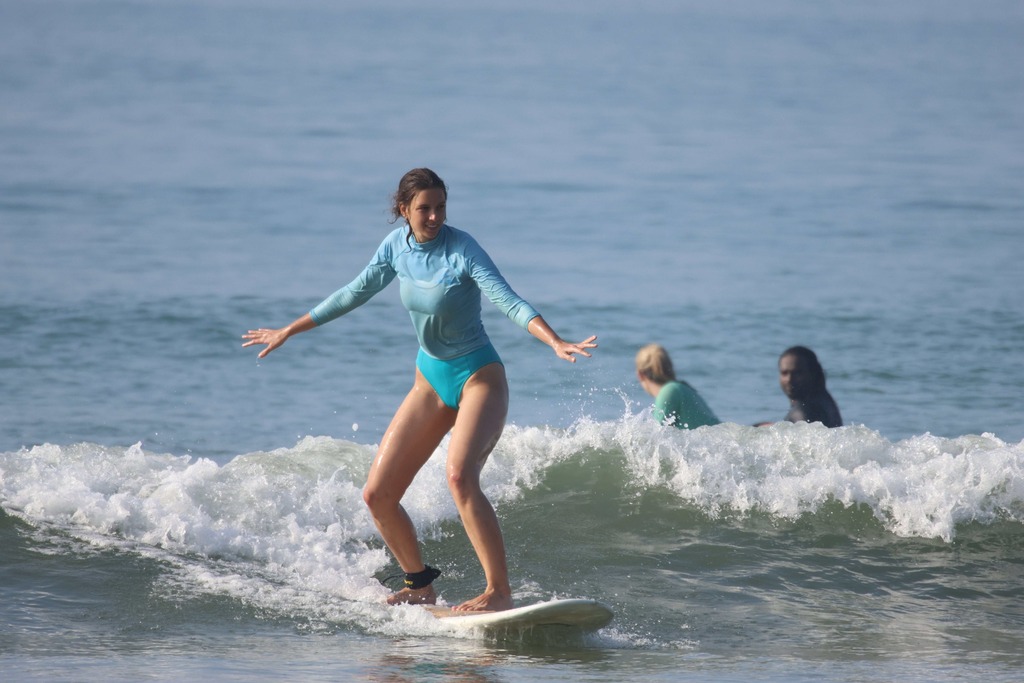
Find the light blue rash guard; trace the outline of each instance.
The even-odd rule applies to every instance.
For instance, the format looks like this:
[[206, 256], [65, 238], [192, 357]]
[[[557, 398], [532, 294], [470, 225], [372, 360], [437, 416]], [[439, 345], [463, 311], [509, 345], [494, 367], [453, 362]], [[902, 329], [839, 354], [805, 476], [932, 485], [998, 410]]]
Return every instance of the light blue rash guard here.
[[386, 237], [365, 269], [353, 281], [330, 296], [311, 310], [310, 314], [316, 325], [322, 325], [357, 308], [386, 287], [398, 275], [401, 300], [410, 314], [421, 348], [432, 357], [445, 360], [465, 355], [490, 343], [481, 320], [481, 291], [508, 317], [523, 329], [539, 313], [512, 290], [488, 255], [470, 234], [444, 224], [435, 240], [418, 244], [406, 225], [396, 229]]

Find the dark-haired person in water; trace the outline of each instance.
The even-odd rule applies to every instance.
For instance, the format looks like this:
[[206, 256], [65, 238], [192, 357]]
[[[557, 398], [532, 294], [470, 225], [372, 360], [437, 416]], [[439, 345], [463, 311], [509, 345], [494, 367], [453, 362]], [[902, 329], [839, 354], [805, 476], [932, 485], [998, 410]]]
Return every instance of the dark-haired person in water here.
[[[778, 362], [780, 387], [790, 400], [790, 409], [785, 418], [788, 422], [820, 422], [827, 427], [841, 427], [843, 423], [838, 406], [826, 388], [825, 373], [815, 353], [805, 346], [794, 346], [785, 350], [780, 357]], [[771, 423], [758, 423], [762, 425]]]
[[264, 345], [260, 358], [284, 344], [291, 336], [329, 322], [362, 305], [398, 276], [401, 300], [409, 312], [420, 344], [413, 386], [395, 414], [380, 443], [362, 494], [378, 529], [405, 574], [405, 587], [388, 597], [388, 604], [437, 602], [432, 583], [441, 573], [423, 562], [415, 528], [400, 501], [416, 475], [450, 430], [446, 470], [449, 488], [463, 524], [485, 573], [486, 587], [482, 594], [453, 608], [464, 611], [498, 611], [513, 607], [504, 543], [496, 514], [481, 488], [480, 471], [503, 431], [508, 409], [508, 387], [504, 366], [483, 328], [481, 317], [481, 292], [518, 325], [552, 348], [557, 357], [575, 363], [575, 354], [590, 357], [589, 350], [597, 346], [594, 335], [577, 344], [562, 340], [530, 305], [512, 290], [488, 255], [471, 235], [446, 224], [447, 186], [432, 170], [418, 167], [404, 175], [393, 198], [393, 218], [406, 223], [387, 235], [368, 265], [357, 278], [284, 328], [248, 330], [243, 346]]

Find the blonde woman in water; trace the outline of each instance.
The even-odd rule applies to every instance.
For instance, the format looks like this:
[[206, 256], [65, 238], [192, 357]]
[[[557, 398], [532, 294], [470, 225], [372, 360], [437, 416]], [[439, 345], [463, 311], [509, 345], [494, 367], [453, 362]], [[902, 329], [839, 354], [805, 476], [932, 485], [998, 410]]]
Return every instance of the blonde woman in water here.
[[648, 344], [640, 349], [636, 356], [636, 368], [638, 380], [645, 391], [655, 398], [653, 415], [659, 422], [682, 429], [691, 429], [701, 426], [719, 424], [720, 421], [696, 390], [687, 383], [676, 378], [672, 362], [666, 350], [658, 344]]

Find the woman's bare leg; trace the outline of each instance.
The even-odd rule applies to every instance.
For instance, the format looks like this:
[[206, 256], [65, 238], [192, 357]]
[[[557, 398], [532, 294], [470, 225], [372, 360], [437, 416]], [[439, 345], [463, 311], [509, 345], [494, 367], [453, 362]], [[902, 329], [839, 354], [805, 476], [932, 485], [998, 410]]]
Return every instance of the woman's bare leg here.
[[449, 446], [447, 469], [448, 484], [468, 535], [485, 573], [486, 589], [480, 596], [462, 603], [453, 609], [463, 611], [496, 611], [513, 607], [504, 544], [496, 513], [481, 489], [480, 473], [484, 463], [496, 444], [503, 430], [508, 408], [508, 388], [504, 368], [501, 364], [495, 363], [483, 367], [474, 374], [464, 386]]
[[[414, 525], [400, 502], [417, 473], [427, 461], [455, 421], [457, 412], [444, 404], [418, 370], [414, 385], [395, 414], [380, 444], [363, 491], [363, 496], [379, 532], [404, 572], [414, 573], [425, 569]], [[388, 598], [389, 604], [410, 603], [435, 603], [436, 595], [432, 586], [414, 590], [405, 587]]]

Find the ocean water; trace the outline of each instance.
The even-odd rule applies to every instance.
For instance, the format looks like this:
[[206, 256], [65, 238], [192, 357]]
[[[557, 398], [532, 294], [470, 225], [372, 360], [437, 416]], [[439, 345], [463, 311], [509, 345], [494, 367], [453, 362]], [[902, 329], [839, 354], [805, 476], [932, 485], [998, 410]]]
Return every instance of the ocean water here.
[[[0, 0], [0, 657], [4, 680], [718, 681], [1019, 681], [1024, 674], [1024, 303], [1024, 286], [1024, 11], [1018, 2], [628, 2], [507, 3], [296, 0]], [[617, 618], [598, 633], [451, 634], [416, 608], [385, 608], [381, 580], [397, 570], [374, 530], [359, 493], [377, 443], [412, 379], [415, 337], [393, 287], [344, 319], [297, 338], [261, 362], [240, 341], [247, 328], [287, 324], [358, 273], [388, 229], [388, 196], [408, 168], [434, 167], [450, 185], [449, 222], [476, 235], [514, 287], [566, 338], [600, 337], [595, 357], [567, 365], [485, 303], [485, 324], [508, 369], [512, 399], [508, 426], [483, 475], [502, 522], [517, 601], [593, 597], [613, 607]], [[405, 499], [449, 603], [479, 592], [483, 578], [445, 487], [443, 443]], [[631, 363], [637, 347], [659, 341], [725, 423], [686, 433], [654, 425]], [[848, 426], [750, 425], [786, 414], [775, 359], [793, 343], [816, 349]]]

